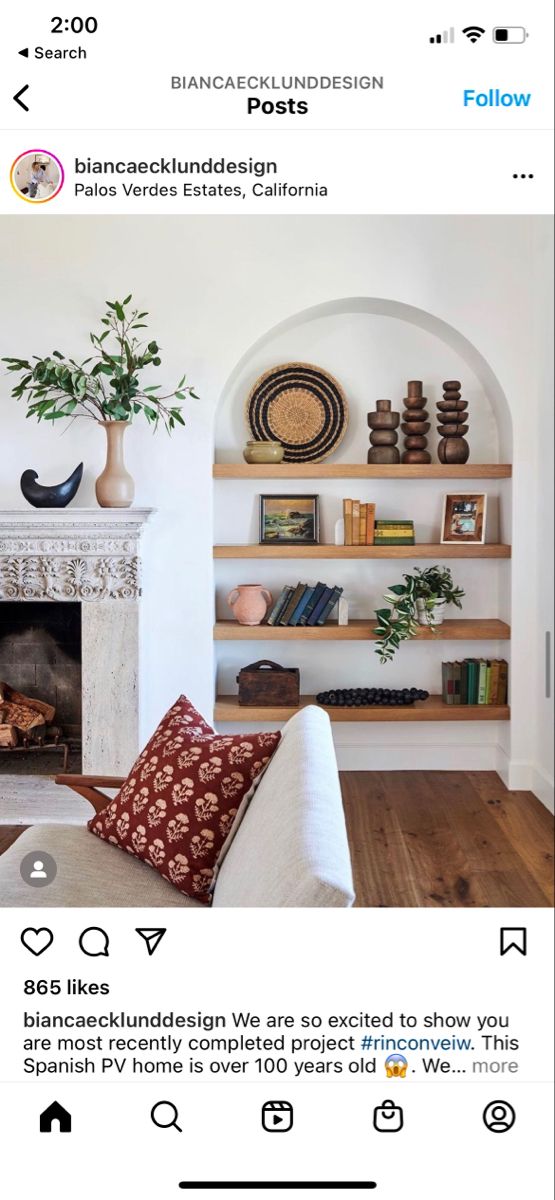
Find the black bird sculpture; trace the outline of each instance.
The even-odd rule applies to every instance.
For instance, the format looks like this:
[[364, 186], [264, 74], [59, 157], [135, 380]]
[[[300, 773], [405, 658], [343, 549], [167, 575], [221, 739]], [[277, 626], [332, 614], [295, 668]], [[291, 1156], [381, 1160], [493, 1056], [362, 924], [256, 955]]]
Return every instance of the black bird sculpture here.
[[28, 502], [36, 508], [50, 507], [57, 508], [66, 507], [73, 499], [77, 493], [82, 479], [83, 471], [83, 463], [80, 463], [66, 480], [58, 485], [44, 486], [37, 482], [38, 476], [36, 471], [29, 469], [23, 472], [20, 482], [21, 491]]

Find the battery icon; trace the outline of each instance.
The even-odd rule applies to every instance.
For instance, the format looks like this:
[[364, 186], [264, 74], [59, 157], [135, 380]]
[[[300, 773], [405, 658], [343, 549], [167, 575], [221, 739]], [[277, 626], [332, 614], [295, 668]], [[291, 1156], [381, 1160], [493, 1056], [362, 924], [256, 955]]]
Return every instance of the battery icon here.
[[493, 39], [496, 44], [520, 44], [525, 42], [529, 35], [524, 27], [511, 27], [504, 26], [493, 28]]

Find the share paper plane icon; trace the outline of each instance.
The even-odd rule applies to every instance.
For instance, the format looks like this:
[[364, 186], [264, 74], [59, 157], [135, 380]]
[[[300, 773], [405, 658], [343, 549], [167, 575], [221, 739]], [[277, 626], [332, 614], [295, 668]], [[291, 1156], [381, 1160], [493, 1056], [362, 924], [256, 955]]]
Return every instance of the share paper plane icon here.
[[136, 931], [139, 935], [144, 940], [147, 947], [148, 955], [151, 957], [157, 948], [166, 932], [166, 928], [136, 928]]

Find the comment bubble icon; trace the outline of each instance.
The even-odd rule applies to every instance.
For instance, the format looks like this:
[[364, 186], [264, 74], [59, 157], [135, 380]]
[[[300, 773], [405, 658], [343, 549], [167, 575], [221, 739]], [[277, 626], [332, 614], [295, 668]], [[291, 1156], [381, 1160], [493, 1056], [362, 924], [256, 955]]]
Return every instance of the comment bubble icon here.
[[88, 927], [80, 934], [79, 941], [79, 945], [82, 952], [88, 956], [95, 957], [109, 955], [109, 939], [107, 933], [101, 927]]

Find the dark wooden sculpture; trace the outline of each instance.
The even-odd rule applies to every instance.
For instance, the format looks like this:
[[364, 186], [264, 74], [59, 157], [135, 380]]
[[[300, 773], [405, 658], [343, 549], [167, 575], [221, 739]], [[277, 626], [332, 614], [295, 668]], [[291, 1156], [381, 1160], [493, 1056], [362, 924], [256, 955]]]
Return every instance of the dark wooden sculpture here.
[[21, 477], [20, 486], [24, 497], [35, 508], [51, 507], [56, 508], [66, 507], [75, 496], [80, 485], [83, 473], [83, 463], [80, 463], [65, 481], [57, 485], [42, 485], [37, 482], [38, 478], [37, 472], [31, 469], [24, 471]]
[[399, 413], [391, 411], [391, 400], [382, 399], [377, 401], [376, 411], [368, 413], [367, 420], [371, 430], [370, 437], [371, 448], [368, 452], [367, 458], [368, 464], [398, 464], [400, 460], [400, 454], [397, 447], [398, 435], [397, 430], [400, 419]]
[[412, 380], [407, 385], [408, 394], [405, 400], [405, 409], [403, 416], [402, 431], [405, 436], [405, 449], [401, 460], [403, 464], [431, 464], [431, 456], [427, 449], [427, 434], [430, 428], [430, 424], [425, 406], [427, 402], [426, 398], [422, 396], [422, 381]]
[[438, 457], [440, 462], [444, 464], [463, 464], [469, 459], [470, 449], [464, 435], [468, 432], [467, 413], [468, 402], [461, 399], [461, 381], [452, 380], [443, 383], [444, 394], [443, 399], [437, 403], [438, 415], [438, 431], [441, 436], [438, 446]]

